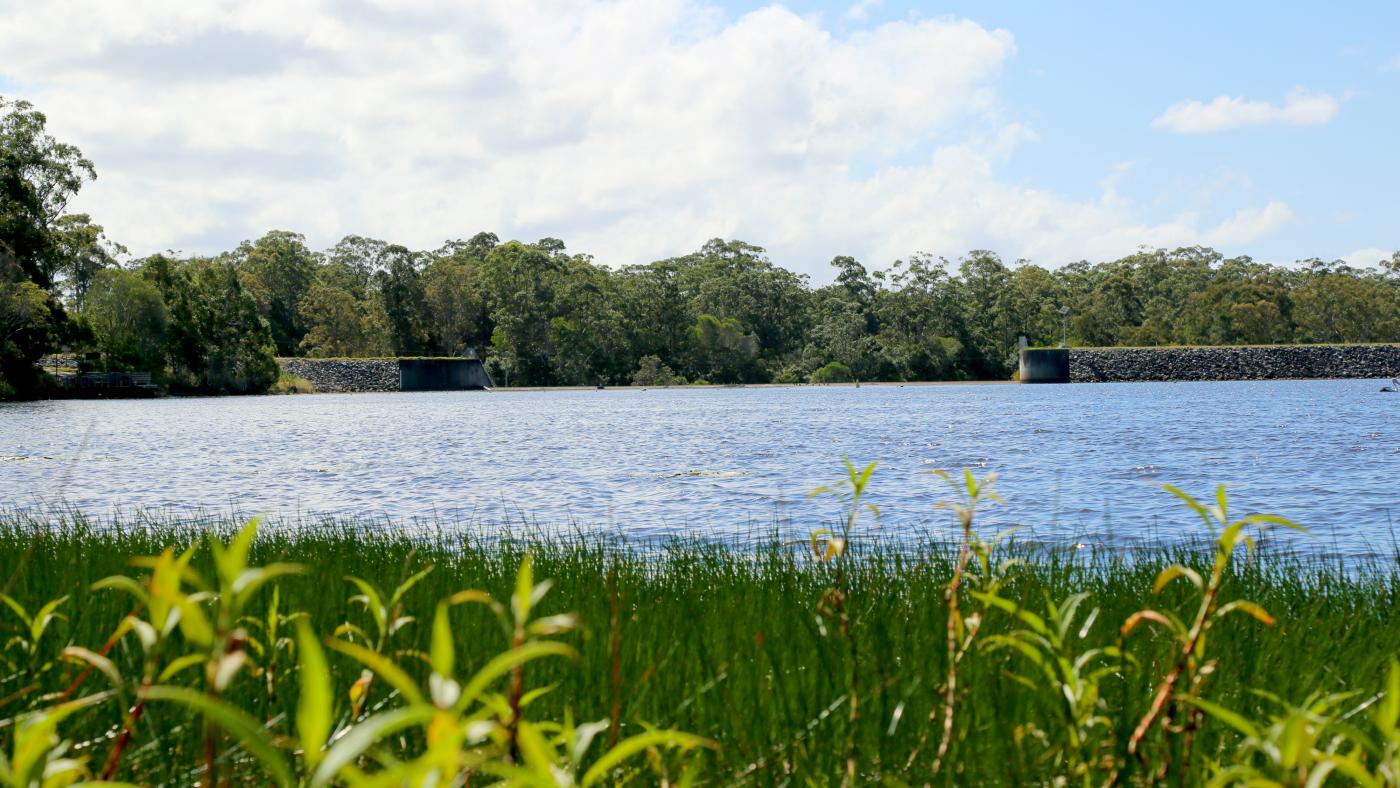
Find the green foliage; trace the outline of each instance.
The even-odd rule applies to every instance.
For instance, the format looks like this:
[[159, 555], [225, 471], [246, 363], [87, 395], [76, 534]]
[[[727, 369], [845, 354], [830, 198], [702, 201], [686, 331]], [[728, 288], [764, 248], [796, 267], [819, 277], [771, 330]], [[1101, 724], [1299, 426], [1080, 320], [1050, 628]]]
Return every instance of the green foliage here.
[[120, 370], [136, 370], [152, 372], [159, 378], [163, 377], [165, 366], [165, 350], [169, 317], [161, 292], [153, 282], [135, 272], [118, 269], [107, 269], [97, 272], [87, 295], [83, 314], [94, 332], [98, 346], [105, 355], [110, 368]]
[[[370, 580], [346, 577], [358, 592], [349, 599], [368, 613], [371, 632], [346, 621], [325, 641], [318, 639], [308, 613], [280, 614], [281, 580], [307, 573], [303, 565], [285, 562], [256, 565], [249, 561], [259, 524], [253, 520], [226, 541], [210, 536], [204, 562], [198, 544], [132, 560], [143, 575], [116, 574], [97, 581], [88, 589], [94, 603], [120, 593], [133, 605], [97, 650], [71, 645], [61, 648], [64, 664], [82, 669], [76, 674], [45, 661], [46, 638], [68, 597], [49, 601], [32, 614], [8, 594], [0, 597], [20, 626], [5, 648], [12, 680], [31, 680], [29, 688], [0, 700], [2, 706], [27, 698], [44, 678], [58, 674], [64, 690], [29, 700], [29, 708], [2, 722], [0, 776], [9, 785], [67, 785], [86, 780], [161, 780], [150, 773], [153, 763], [131, 763], [153, 753], [162, 773], [207, 784], [267, 782], [282, 786], [344, 784], [422, 785], [461, 782], [555, 786], [644, 781], [696, 762], [687, 753], [716, 746], [700, 736], [652, 727], [596, 748], [590, 744], [611, 725], [608, 719], [577, 726], [567, 710], [559, 723], [535, 717], [529, 708], [550, 690], [530, 688], [526, 668], [543, 661], [578, 658], [576, 648], [558, 639], [580, 628], [574, 614], [539, 614], [552, 583], [535, 581], [531, 556], [523, 556], [506, 602], [480, 590], [456, 591], [435, 603], [428, 652], [391, 647], [395, 636], [418, 623], [406, 610], [409, 594], [432, 570], [431, 564], [401, 581], [387, 594]], [[495, 615], [506, 648], [474, 669], [459, 665], [459, 653], [474, 654], [459, 645], [452, 609], [477, 606]], [[78, 744], [61, 736], [85, 725], [107, 729], [101, 741]], [[326, 648], [360, 671], [357, 678], [338, 684]], [[275, 676], [294, 671], [299, 676], [294, 696]], [[101, 759], [71, 753], [101, 744]], [[269, 594], [266, 616], [251, 615]], [[295, 636], [279, 636], [280, 629], [295, 625]], [[271, 713], [291, 702], [295, 713]], [[108, 688], [92, 688], [99, 675]]]
[[758, 343], [756, 337], [745, 333], [741, 324], [733, 317], [719, 318], [711, 314], [705, 313], [699, 316], [690, 332], [694, 368], [707, 379], [719, 383], [737, 383], [752, 379], [752, 367], [758, 352]]
[[638, 367], [631, 377], [631, 385], [656, 387], [661, 386], [684, 385], [686, 382], [684, 378], [676, 375], [670, 367], [662, 363], [658, 356], [651, 355], [641, 357], [638, 363]]
[[[702, 765], [704, 784], [1194, 784], [1247, 782], [1397, 784], [1400, 710], [1400, 579], [1392, 564], [1342, 568], [1268, 548], [1270, 518], [1227, 512], [1228, 500], [1182, 502], [1210, 522], [1210, 546], [1138, 547], [1131, 552], [1046, 550], [981, 532], [994, 483], [966, 474], [948, 474], [951, 527], [931, 518], [928, 542], [896, 544], [866, 506], [880, 481], [872, 466], [848, 465], [834, 486], [834, 527], [802, 541], [725, 546], [697, 540], [654, 543], [477, 537], [459, 530], [408, 533], [369, 522], [306, 523], [251, 531], [218, 523], [39, 521], [0, 516], [0, 552], [12, 557], [1, 608], [0, 749], [11, 772], [169, 784], [206, 783], [212, 741], [214, 779], [271, 783], [285, 769], [296, 780], [419, 782], [457, 767], [472, 770], [472, 783], [543, 781], [681, 783]], [[1219, 571], [1195, 647], [1185, 647]], [[1132, 753], [1135, 730], [1158, 707]]]
[[[267, 327], [229, 265], [205, 261], [174, 261], [158, 255], [126, 271], [116, 264], [126, 250], [104, 238], [103, 229], [84, 214], [65, 214], [66, 206], [84, 182], [96, 176], [93, 166], [75, 147], [57, 141], [45, 132], [45, 117], [26, 103], [0, 100], [0, 332], [0, 395], [33, 395], [40, 381], [33, 364], [41, 354], [65, 342], [103, 351], [109, 369], [147, 371], [177, 387], [206, 392], [261, 392], [277, 378]], [[241, 258], [271, 319], [281, 330], [296, 331], [284, 318], [287, 304], [298, 299], [297, 268], [287, 260], [299, 237], [272, 233], [266, 242], [240, 249]], [[81, 316], [71, 320], [59, 299], [64, 298]]]
[[812, 373], [809, 377], [809, 382], [816, 384], [847, 382], [853, 381], [854, 377], [849, 367], [839, 361], [832, 361]]
[[304, 237], [299, 234], [285, 231], [272, 231], [255, 241], [242, 243], [230, 256], [237, 269], [243, 286], [256, 303], [260, 314], [267, 323], [278, 355], [295, 355], [308, 330], [298, 307], [310, 289], [319, 260], [306, 246]]
[[1397, 308], [1395, 288], [1385, 281], [1375, 278], [1361, 278], [1347, 272], [1327, 271], [1312, 277], [1294, 293], [1296, 317], [1300, 334], [1305, 340], [1315, 342], [1372, 342], [1392, 340], [1400, 329], [1400, 312]]
[[256, 302], [244, 289], [237, 269], [228, 261], [197, 258], [181, 261], [158, 255], [141, 262], [140, 275], [160, 289], [169, 319], [163, 351], [172, 386], [180, 389], [211, 393], [262, 393], [276, 382], [280, 373], [273, 354], [273, 342], [266, 322], [259, 316]]
[[6, 279], [4, 268], [0, 264], [0, 400], [37, 387], [37, 376], [33, 365], [48, 342], [54, 327], [55, 318], [52, 308], [53, 302], [43, 289], [31, 281]]
[[[1369, 272], [1337, 265], [1298, 269], [1263, 265], [1198, 248], [1144, 252], [1102, 265], [1070, 264], [1052, 272], [1021, 260], [1009, 267], [991, 252], [976, 251], [955, 262], [919, 254], [873, 274], [854, 258], [836, 257], [837, 282], [817, 290], [766, 260], [758, 246], [713, 240], [694, 254], [611, 272], [580, 256], [564, 255], [560, 244], [507, 244], [481, 263], [458, 264], [459, 276], [470, 279], [473, 264], [489, 274], [475, 277], [492, 307], [475, 325], [497, 377], [524, 385], [629, 381], [643, 357], [654, 356], [678, 376], [727, 383], [805, 380], [831, 362], [842, 364], [858, 380], [1004, 379], [1014, 368], [1017, 339], [1024, 334], [1033, 345], [1058, 346], [1063, 337], [1078, 345], [1230, 344], [1305, 341], [1400, 340], [1400, 280], [1380, 270]], [[1347, 280], [1346, 288], [1329, 287], [1327, 276]]]
[[[64, 280], [89, 275], [87, 247], [74, 241], [87, 217], [64, 217], [65, 206], [85, 182], [95, 177], [94, 167], [75, 146], [59, 142], [46, 132], [46, 117], [27, 102], [9, 100], [0, 95], [0, 398], [34, 395], [41, 380], [32, 364], [65, 334], [66, 313], [55, 293], [64, 286]], [[94, 227], [94, 244], [102, 229]]]
[[[129, 266], [159, 283], [168, 315], [166, 359], [171, 385], [193, 391], [260, 391], [275, 382], [272, 355], [327, 357], [459, 355], [475, 349], [503, 386], [628, 384], [650, 357], [677, 378], [728, 384], [818, 380], [845, 368], [853, 380], [1005, 380], [1013, 371], [1019, 336], [1036, 346], [1190, 345], [1400, 341], [1400, 252], [1365, 269], [1310, 259], [1289, 267], [1264, 264], [1201, 247], [1143, 250], [1117, 260], [1046, 267], [977, 249], [953, 260], [920, 252], [877, 268], [843, 254], [831, 259], [834, 281], [822, 288], [772, 262], [761, 247], [736, 239], [712, 239], [690, 254], [618, 269], [567, 249], [559, 238], [508, 242], [486, 232], [428, 251], [352, 234], [325, 251], [312, 250], [298, 233], [278, 230], [210, 260], [151, 257]], [[86, 215], [64, 213], [68, 202], [95, 170], [79, 151], [45, 133], [45, 118], [26, 103], [0, 100], [0, 315], [11, 335], [0, 344], [0, 390], [32, 395], [40, 383], [32, 362], [58, 344], [88, 347], [82, 320], [69, 319], [65, 307], [81, 314], [102, 271], [115, 269], [126, 252]], [[142, 344], [108, 324], [98, 342], [113, 346], [116, 366], [155, 363]], [[201, 281], [149, 273], [162, 266], [214, 271]], [[23, 282], [40, 288], [47, 304], [37, 310], [33, 296]], [[220, 265], [235, 271], [238, 287], [229, 286]], [[229, 297], [227, 310], [211, 301], [214, 291]]]
[[301, 349], [307, 356], [324, 358], [347, 357], [378, 357], [391, 355], [388, 319], [380, 302], [375, 298], [358, 294], [327, 276], [313, 283], [298, 309], [307, 327], [307, 332], [301, 341]]
[[315, 387], [310, 381], [295, 375], [282, 371], [277, 380], [266, 392], [270, 394], [307, 394], [314, 393]]
[[0, 249], [21, 268], [24, 278], [47, 290], [53, 287], [70, 262], [64, 255], [59, 232], [54, 231], [68, 203], [85, 182], [95, 178], [95, 169], [76, 147], [56, 140], [46, 132], [46, 117], [27, 102], [0, 98]]

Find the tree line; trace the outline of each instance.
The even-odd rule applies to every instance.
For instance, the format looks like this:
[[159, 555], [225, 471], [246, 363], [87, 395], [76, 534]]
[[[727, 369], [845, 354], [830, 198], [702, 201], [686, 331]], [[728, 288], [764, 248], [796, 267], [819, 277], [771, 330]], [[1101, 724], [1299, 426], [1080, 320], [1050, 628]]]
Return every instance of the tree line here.
[[761, 247], [736, 240], [712, 239], [693, 253], [640, 265], [609, 267], [553, 238], [505, 242], [485, 232], [426, 251], [352, 234], [325, 251], [312, 249], [298, 233], [277, 230], [214, 255], [158, 254], [132, 260], [89, 216], [66, 212], [67, 202], [96, 171], [77, 149], [46, 134], [44, 117], [28, 103], [0, 101], [0, 395], [21, 396], [43, 386], [33, 362], [60, 347], [101, 353], [103, 368], [145, 370], [173, 389], [212, 393], [263, 392], [279, 377], [275, 356], [348, 357], [481, 354], [499, 385], [579, 385], [1004, 379], [1012, 373], [1019, 336], [1036, 345], [1260, 344], [1400, 341], [1400, 251], [1369, 269], [1310, 258], [1285, 267], [1222, 254], [1209, 248], [1147, 249], [1108, 263], [1075, 262], [1052, 269], [978, 249], [954, 260], [918, 253], [875, 271], [848, 255], [831, 259], [835, 281], [821, 286], [772, 262]]

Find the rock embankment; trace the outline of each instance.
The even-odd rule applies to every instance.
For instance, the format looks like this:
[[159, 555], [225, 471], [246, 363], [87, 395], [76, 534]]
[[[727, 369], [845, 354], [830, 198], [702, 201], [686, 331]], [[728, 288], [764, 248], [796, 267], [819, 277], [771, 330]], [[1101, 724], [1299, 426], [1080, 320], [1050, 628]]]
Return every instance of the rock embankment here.
[[79, 367], [78, 359], [74, 356], [70, 355], [48, 355], [41, 357], [35, 366], [47, 370], [61, 370], [76, 371]]
[[400, 390], [399, 363], [397, 359], [309, 359], [279, 358], [278, 363], [286, 373], [308, 380], [318, 392], [396, 392]]
[[1400, 374], [1400, 345], [1318, 345], [1314, 346], [1281, 346], [1072, 349], [1070, 355], [1070, 382], [1201, 381], [1329, 378], [1368, 378], [1387, 379]]

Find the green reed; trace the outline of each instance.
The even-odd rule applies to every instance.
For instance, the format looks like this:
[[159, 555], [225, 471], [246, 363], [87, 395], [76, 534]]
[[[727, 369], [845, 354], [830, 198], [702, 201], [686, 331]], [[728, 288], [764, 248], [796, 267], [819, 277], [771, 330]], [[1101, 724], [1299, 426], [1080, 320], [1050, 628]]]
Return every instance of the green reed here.
[[[5, 609], [0, 609], [0, 742], [8, 784], [61, 784], [94, 777], [150, 784], [267, 781], [350, 784], [491, 783], [531, 785], [607, 782], [726, 784], [1120, 784], [1273, 781], [1283, 784], [1397, 783], [1400, 627], [1396, 564], [1340, 567], [1273, 550], [1254, 528], [1279, 523], [1256, 515], [1229, 519], [1226, 498], [1183, 506], [1183, 516], [1205, 519], [1200, 546], [1052, 552], [977, 532], [976, 507], [994, 504], [989, 479], [963, 478], [951, 520], [930, 522], [928, 543], [884, 546], [861, 531], [860, 494], [879, 475], [850, 466], [841, 489], [852, 512], [841, 532], [740, 545], [681, 538], [641, 543], [606, 537], [553, 538], [329, 520], [251, 532], [224, 520], [91, 522], [74, 515], [0, 517]], [[48, 783], [14, 774], [20, 762], [51, 773]]]

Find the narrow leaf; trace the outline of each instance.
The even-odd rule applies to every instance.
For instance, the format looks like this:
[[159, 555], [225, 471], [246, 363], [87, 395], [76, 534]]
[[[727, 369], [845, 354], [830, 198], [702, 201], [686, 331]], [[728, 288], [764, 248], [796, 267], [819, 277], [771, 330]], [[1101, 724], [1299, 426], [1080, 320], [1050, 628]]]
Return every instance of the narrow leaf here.
[[333, 700], [331, 677], [326, 659], [320, 644], [308, 622], [304, 619], [297, 622], [297, 644], [300, 668], [300, 695], [296, 712], [296, 728], [308, 767], [314, 769], [321, 759], [322, 752], [332, 728]]
[[622, 741], [599, 758], [584, 774], [582, 784], [585, 788], [605, 780], [611, 771], [619, 766], [628, 759], [650, 748], [657, 747], [692, 749], [698, 747], [717, 749], [717, 745], [711, 741], [695, 735], [674, 731], [652, 731], [634, 736]]
[[355, 659], [378, 675], [401, 693], [412, 704], [422, 703], [424, 699], [420, 690], [405, 671], [385, 656], [370, 649], [341, 640], [333, 639], [325, 643], [332, 649]]

